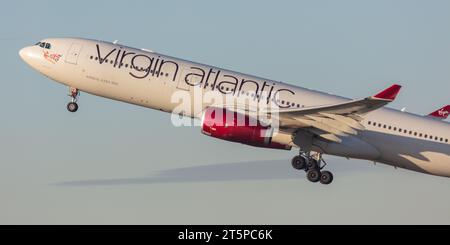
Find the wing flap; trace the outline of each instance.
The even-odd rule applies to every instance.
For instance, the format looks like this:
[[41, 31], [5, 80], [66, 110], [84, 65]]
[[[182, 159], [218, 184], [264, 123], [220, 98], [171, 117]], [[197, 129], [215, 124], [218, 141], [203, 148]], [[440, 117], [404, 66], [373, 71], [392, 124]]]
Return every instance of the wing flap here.
[[351, 127], [352, 128], [359, 130], [362, 130], [366, 128], [358, 121], [362, 121], [362, 118], [358, 117], [358, 119], [354, 119], [354, 118], [335, 114], [323, 113], [319, 113], [322, 115], [326, 116], [335, 120], [343, 123]]
[[323, 124], [325, 124], [338, 130], [343, 132], [347, 134], [356, 135], [358, 132], [350, 126], [349, 125], [337, 120], [330, 118], [326, 117], [312, 116], [306, 115], [306, 117]]
[[313, 127], [321, 130], [325, 132], [331, 133], [335, 135], [343, 137], [348, 136], [346, 133], [329, 125], [313, 120], [311, 120], [300, 118], [296, 118], [296, 120], [303, 124], [305, 124], [309, 126], [309, 127]]
[[308, 128], [307, 130], [316, 135], [328, 141], [339, 143], [343, 142], [341, 141], [343, 140], [339, 137], [333, 134], [325, 132], [321, 130], [314, 128]]

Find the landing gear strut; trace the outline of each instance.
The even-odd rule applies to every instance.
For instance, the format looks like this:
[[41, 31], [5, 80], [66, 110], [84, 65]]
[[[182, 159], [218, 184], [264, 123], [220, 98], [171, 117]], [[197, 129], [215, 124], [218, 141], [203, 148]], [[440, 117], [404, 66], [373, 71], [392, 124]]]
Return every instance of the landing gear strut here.
[[78, 104], [76, 103], [79, 95], [80, 95], [80, 93], [78, 89], [70, 87], [69, 95], [71, 98], [71, 103], [70, 101], [67, 105], [67, 109], [68, 111], [73, 113], [77, 111], [78, 109]]
[[306, 174], [308, 180], [314, 183], [319, 182], [326, 185], [330, 184], [333, 180], [333, 176], [331, 172], [327, 171], [321, 171], [326, 165], [326, 163], [322, 157], [322, 153], [310, 152], [304, 152], [300, 151], [299, 155], [294, 157], [291, 162], [293, 167], [298, 170], [305, 170]]

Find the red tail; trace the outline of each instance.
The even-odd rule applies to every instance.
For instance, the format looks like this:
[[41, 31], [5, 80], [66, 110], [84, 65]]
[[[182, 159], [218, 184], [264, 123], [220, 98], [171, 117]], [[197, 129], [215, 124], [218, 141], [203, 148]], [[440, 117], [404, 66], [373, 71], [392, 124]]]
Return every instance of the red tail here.
[[450, 112], [450, 105], [448, 105], [430, 114], [429, 115], [429, 116], [441, 119], [446, 119], [448, 116]]

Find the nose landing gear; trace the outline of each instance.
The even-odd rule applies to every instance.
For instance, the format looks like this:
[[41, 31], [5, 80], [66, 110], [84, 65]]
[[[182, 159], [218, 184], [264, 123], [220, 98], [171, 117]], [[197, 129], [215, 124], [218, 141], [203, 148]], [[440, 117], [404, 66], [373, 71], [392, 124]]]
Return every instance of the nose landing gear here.
[[317, 153], [311, 154], [311, 152], [302, 152], [301, 150], [299, 155], [294, 157], [291, 162], [294, 169], [301, 170], [305, 170], [306, 174], [308, 180], [314, 183], [319, 182], [326, 185], [330, 184], [333, 180], [333, 174], [329, 171], [321, 171], [326, 165], [326, 163], [322, 157], [322, 153]]
[[70, 87], [69, 91], [69, 95], [71, 98], [71, 103], [70, 101], [67, 105], [67, 109], [68, 111], [73, 113], [77, 111], [78, 109], [78, 104], [76, 103], [79, 95], [80, 95], [80, 93], [78, 89]]

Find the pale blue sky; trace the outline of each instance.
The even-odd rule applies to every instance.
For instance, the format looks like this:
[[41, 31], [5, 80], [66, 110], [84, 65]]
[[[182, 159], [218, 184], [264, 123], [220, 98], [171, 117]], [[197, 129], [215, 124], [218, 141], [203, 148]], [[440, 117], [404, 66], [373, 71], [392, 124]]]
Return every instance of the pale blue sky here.
[[0, 10], [1, 78], [0, 107], [0, 224], [217, 224], [231, 223], [248, 224], [260, 223], [267, 224], [382, 224], [450, 223], [450, 179], [435, 177], [362, 161], [328, 157], [329, 167], [335, 174], [335, 182], [330, 186], [309, 183], [303, 174], [291, 169], [289, 161], [295, 152], [265, 150], [216, 140], [202, 135], [198, 128], [174, 128], [170, 123], [170, 115], [155, 111], [84, 94], [80, 98], [80, 111], [73, 115], [64, 109], [68, 100], [66, 88], [38, 74], [23, 63], [17, 53], [20, 48], [44, 38], [75, 36], [113, 41], [117, 39], [126, 45], [154, 50], [166, 54], [354, 98], [366, 96], [395, 82], [405, 85], [401, 95], [392, 106], [421, 114], [428, 113], [449, 102], [450, 62], [450, 1], [384, 0], [368, 1], [121, 1], [7, 1]]

